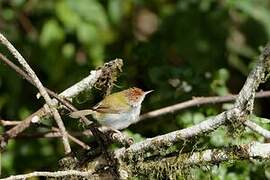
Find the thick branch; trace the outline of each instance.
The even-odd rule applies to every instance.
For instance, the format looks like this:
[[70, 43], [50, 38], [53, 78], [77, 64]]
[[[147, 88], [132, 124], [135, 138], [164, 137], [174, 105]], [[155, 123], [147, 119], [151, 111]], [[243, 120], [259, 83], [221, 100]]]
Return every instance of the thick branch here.
[[215, 164], [226, 161], [235, 160], [240, 160], [247, 159], [245, 160], [254, 159], [263, 159], [270, 158], [270, 143], [265, 143], [253, 142], [253, 143], [236, 146], [228, 147], [230, 148], [216, 149], [211, 149], [198, 152], [179, 154], [172, 157], [152, 160], [145, 162], [140, 162], [136, 163], [135, 167], [129, 167], [129, 171], [137, 175], [141, 173], [142, 174], [157, 174], [161, 175], [168, 174], [172, 175], [174, 173], [180, 172], [184, 168], [192, 166], [197, 166], [209, 164]]
[[157, 136], [153, 138], [150, 138], [138, 143], [132, 145], [128, 148], [127, 149], [123, 148], [120, 149], [115, 151], [115, 156], [116, 158], [125, 159], [129, 159], [136, 160], [133, 158], [139, 159], [143, 159], [147, 152], [151, 152], [151, 155], [155, 155], [159, 154], [162, 150], [166, 149], [174, 144], [181, 141], [186, 140], [195, 136], [198, 136], [204, 133], [208, 133], [211, 132], [216, 129], [220, 126], [224, 124], [228, 118], [230, 118], [234, 117], [238, 115], [240, 111], [237, 109], [233, 109], [226, 112], [224, 112], [212, 118], [210, 118], [198, 124], [191, 127], [176, 131], [163, 135]]
[[200, 135], [204, 133], [208, 133], [214, 130], [225, 123], [228, 120], [233, 123], [242, 120], [246, 120], [245, 117], [249, 115], [253, 108], [253, 103], [255, 95], [255, 91], [261, 82], [265, 82], [268, 76], [270, 63], [269, 61], [270, 51], [268, 46], [264, 50], [260, 57], [259, 61], [254, 69], [248, 77], [236, 100], [235, 105], [234, 103], [235, 108], [224, 112], [214, 117], [200, 123], [191, 127], [159, 136], [131, 145], [129, 148], [125, 149], [123, 148], [115, 151], [115, 157], [125, 161], [135, 161], [139, 159], [143, 160], [146, 153], [150, 156], [159, 154], [163, 150], [175, 144], [180, 141], [196, 136]]
[[64, 97], [64, 98], [72, 100], [75, 97], [82, 92], [83, 92], [92, 88], [93, 86], [100, 77], [102, 75], [102, 71], [100, 70], [92, 70], [94, 71], [90, 71], [90, 75], [80, 81], [74, 85], [60, 93], [60, 96]]
[[266, 81], [269, 75], [270, 65], [270, 44], [267, 44], [260, 56], [258, 62], [256, 66], [248, 76], [244, 85], [239, 93], [235, 103], [235, 107], [238, 107], [244, 110], [248, 111], [249, 115], [252, 112], [253, 108], [254, 99], [256, 90], [260, 84]]

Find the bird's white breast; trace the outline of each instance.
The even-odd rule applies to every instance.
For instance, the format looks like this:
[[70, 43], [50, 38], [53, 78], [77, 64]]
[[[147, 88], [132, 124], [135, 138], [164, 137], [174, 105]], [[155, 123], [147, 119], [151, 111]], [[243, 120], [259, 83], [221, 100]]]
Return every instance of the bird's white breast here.
[[136, 123], [139, 119], [140, 112], [141, 106], [141, 105], [133, 107], [132, 108], [131, 110], [127, 112], [123, 112], [119, 114], [108, 114], [104, 115], [104, 118], [99, 122], [102, 124], [106, 126], [113, 127], [111, 128], [118, 129], [123, 129], [134, 123]]

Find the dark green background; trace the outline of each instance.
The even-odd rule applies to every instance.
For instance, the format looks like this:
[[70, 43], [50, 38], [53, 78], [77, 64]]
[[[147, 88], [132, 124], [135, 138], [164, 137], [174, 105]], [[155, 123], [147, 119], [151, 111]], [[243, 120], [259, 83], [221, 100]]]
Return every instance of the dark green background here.
[[[62, 91], [89, 74], [89, 71], [101, 65], [105, 62], [117, 58], [124, 59], [124, 66], [114, 91], [118, 91], [129, 87], [136, 86], [146, 90], [156, 90], [144, 100], [142, 112], [145, 112], [190, 99], [194, 96], [201, 96], [224, 95], [238, 92], [243, 84], [248, 73], [255, 63], [261, 47], [266, 44], [270, 36], [270, 2], [266, 0], [222, 0], [218, 1], [210, 0], [112, 0], [45, 0], [0, 0], [0, 31], [12, 42], [33, 68], [44, 85], [57, 92]], [[30, 172], [34, 170], [54, 170], [57, 166], [57, 162], [63, 155], [63, 148], [61, 142], [55, 139], [28, 139], [10, 141], [7, 151], [2, 154], [2, 175], [6, 175]], [[16, 73], [0, 62], [0, 118], [7, 119], [21, 120], [42, 106], [44, 102], [35, 98], [37, 90], [25, 81], [18, 77]], [[144, 121], [130, 127], [126, 132], [138, 140], [190, 126], [204, 120], [205, 117], [214, 115], [228, 108], [231, 104], [224, 104], [190, 108], [176, 113]], [[270, 170], [265, 162], [243, 162], [227, 163], [215, 166], [196, 168], [189, 172], [195, 179], [206, 178], [223, 179], [270, 178]], [[233, 138], [226, 128], [220, 128], [215, 132], [206, 137], [198, 139], [196, 148], [201, 150], [213, 147], [219, 147], [249, 142], [253, 140], [264, 141], [260, 137], [247, 130]], [[78, 107], [85, 108], [100, 100], [99, 91], [95, 90], [86, 96], [88, 102], [84, 98], [78, 98], [76, 102]], [[257, 116], [269, 117], [269, 102], [266, 98], [255, 102], [255, 112]], [[78, 128], [70, 119], [66, 118], [65, 123], [68, 129]], [[45, 131], [34, 126], [26, 132]], [[2, 45], [0, 51], [14, 60]], [[254, 119], [267, 128], [268, 124], [259, 119]], [[145, 33], [147, 28], [152, 28], [153, 32]], [[267, 83], [259, 89], [267, 89]], [[73, 150], [80, 148], [73, 144]], [[193, 147], [195, 143], [191, 143], [187, 146]]]

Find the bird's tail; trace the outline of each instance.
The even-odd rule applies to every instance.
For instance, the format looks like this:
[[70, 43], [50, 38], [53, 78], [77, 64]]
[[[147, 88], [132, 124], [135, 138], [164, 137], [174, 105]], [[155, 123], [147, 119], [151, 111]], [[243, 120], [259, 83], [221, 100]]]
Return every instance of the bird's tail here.
[[94, 111], [90, 109], [86, 109], [88, 110], [82, 110], [73, 112], [68, 115], [72, 118], [81, 118], [79, 117], [84, 116], [89, 115], [94, 113]]

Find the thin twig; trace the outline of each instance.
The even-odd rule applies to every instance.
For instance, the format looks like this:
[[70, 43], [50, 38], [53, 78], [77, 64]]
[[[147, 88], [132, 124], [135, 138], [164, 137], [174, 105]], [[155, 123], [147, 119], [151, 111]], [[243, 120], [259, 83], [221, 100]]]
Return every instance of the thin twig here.
[[[130, 146], [133, 142], [133, 139], [129, 137], [117, 130], [114, 130], [108, 127], [107, 127], [104, 126], [99, 128], [100, 131], [110, 136], [111, 140], [116, 143], [124, 145], [126, 147]], [[14, 138], [24, 138], [52, 138], [61, 137], [61, 133], [60, 133], [58, 128], [54, 127], [52, 127], [52, 131], [39, 133], [23, 134], [22, 133]], [[83, 148], [87, 149], [90, 147], [89, 146], [74, 137], [88, 136], [89, 137], [93, 136], [92, 132], [90, 130], [86, 130], [82, 132], [76, 132], [68, 133], [69, 138], [74, 142], [82, 146]], [[20, 124], [21, 121], [16, 121], [0, 120], [0, 124], [4, 126], [15, 126], [19, 124]]]
[[246, 126], [255, 132], [259, 134], [268, 139], [270, 139], [270, 131], [267, 130], [257, 124], [256, 123], [249, 120], [246, 120], [244, 123], [245, 127]]
[[[61, 133], [58, 128], [54, 127], [51, 127], [52, 131], [48, 132], [36, 133], [26, 134], [22, 134], [18, 136], [14, 137], [17, 138], [47, 138], [47, 137], [51, 138], [62, 137]], [[90, 149], [90, 147], [86, 144], [80, 140], [75, 137], [74, 136], [72, 132], [72, 136], [69, 132], [67, 132], [68, 136], [69, 139], [75, 143], [79, 145], [85, 149]], [[16, 121], [4, 120], [0, 120], [0, 124], [4, 126], [15, 126], [19, 124], [20, 124], [21, 121]], [[73, 133], [80, 136], [85, 136], [85, 133]], [[48, 128], [50, 128], [49, 126]]]
[[1, 119], [0, 121], [0, 125], [5, 126], [15, 126], [19, 124], [21, 122], [19, 121], [15, 121], [5, 120]]
[[22, 56], [10, 42], [0, 33], [0, 40], [3, 45], [7, 47], [7, 48], [18, 61], [22, 66], [27, 73], [31, 78], [32, 80], [36, 85], [36, 86], [46, 102], [46, 103], [49, 107], [52, 114], [62, 134], [62, 136], [65, 152], [67, 154], [71, 152], [71, 149], [69, 144], [66, 130], [60, 115], [58, 111], [55, 106], [55, 104], [50, 97], [35, 73], [31, 68], [26, 61]]
[[[30, 83], [36, 87], [36, 85], [29, 76], [26, 72], [25, 72], [19, 67], [11, 61], [5, 56], [0, 52], [0, 60], [1, 60], [10, 67], [18, 73], [21, 77], [25, 79]], [[77, 109], [67, 100], [63, 98], [62, 98], [57, 94], [51, 90], [45, 87], [46, 91], [53, 97], [55, 98], [60, 102], [66, 107], [70, 110], [72, 110], [76, 111]]]
[[[26, 73], [6, 57], [1, 53], [0, 54], [0, 60], [1, 60], [10, 67], [16, 72], [30, 83], [35, 86], [37, 85], [32, 81], [32, 80], [28, 74]], [[49, 94], [55, 98], [65, 106], [68, 110], [73, 111], [78, 111], [78, 109], [77, 109], [72, 105], [70, 101], [65, 99], [62, 97], [61, 97], [56, 93], [49, 89], [45, 87], [45, 88]], [[90, 123], [92, 122], [84, 117], [82, 118], [83, 120], [85, 125], [92, 124]]]
[[[76, 138], [68, 133], [67, 134], [69, 139], [75, 143], [79, 145], [85, 149], [90, 149], [90, 147], [86, 144], [80, 140]], [[52, 131], [59, 132], [61, 133], [59, 129], [55, 127], [52, 127]]]
[[8, 141], [8, 139], [16, 137], [19, 133], [23, 132], [25, 129], [29, 127], [32, 122], [32, 120], [36, 119], [40, 119], [39, 118], [44, 116], [48, 113], [46, 112], [45, 112], [44, 108], [42, 108], [40, 109], [34, 113], [29, 116], [14, 127], [10, 129], [6, 132], [4, 134], [5, 139], [6, 137], [5, 141]]
[[[129, 137], [117, 130], [112, 129], [108, 127], [103, 126], [97, 129], [101, 130], [100, 131], [108, 135], [109, 135], [113, 142], [124, 145], [125, 147], [129, 146], [133, 143], [133, 139]], [[47, 137], [52, 138], [61, 137], [61, 133], [60, 133], [58, 128], [54, 127], [50, 128], [54, 131], [38, 133], [24, 134], [21, 133], [21, 134], [15, 137], [16, 138], [45, 138]], [[69, 138], [72, 140], [75, 138], [71, 136], [81, 137], [82, 136], [86, 136], [90, 137], [94, 135], [92, 133], [90, 130], [86, 130], [82, 132], [75, 132], [69, 133], [68, 131]], [[20, 121], [0, 120], [0, 124], [4, 126], [15, 126], [19, 124], [20, 124], [21, 121]], [[89, 148], [90, 147], [82, 142], [78, 143], [76, 144], [78, 144], [85, 148]], [[77, 142], [79, 140], [77, 140], [73, 142]]]
[[68, 170], [66, 171], [47, 172], [34, 172], [26, 174], [10, 176], [11, 177], [4, 178], [1, 180], [18, 180], [30, 178], [35, 177], [52, 177], [57, 178], [57, 177], [74, 176], [78, 176], [82, 177], [89, 178], [93, 175], [92, 174], [91, 172], [84, 171], [70, 170]]
[[[146, 113], [140, 116], [140, 121], [145, 120], [151, 118], [153, 118], [171, 113], [185, 109], [191, 107], [203, 105], [208, 104], [212, 104], [228, 102], [235, 100], [237, 97], [237, 95], [227, 95], [225, 96], [221, 96], [201, 97], [194, 97], [193, 99], [179, 103], [172, 105]], [[269, 97], [270, 95], [270, 91], [261, 91], [263, 92], [258, 92], [255, 97], [258, 98]]]

